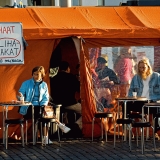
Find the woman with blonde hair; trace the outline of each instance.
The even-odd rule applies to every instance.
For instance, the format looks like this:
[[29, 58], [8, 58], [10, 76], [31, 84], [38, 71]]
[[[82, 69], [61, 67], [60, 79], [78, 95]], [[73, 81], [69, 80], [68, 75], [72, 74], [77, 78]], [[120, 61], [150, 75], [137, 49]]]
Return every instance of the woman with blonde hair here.
[[[143, 60], [140, 60], [138, 64], [139, 64], [138, 67], [139, 65], [139, 70], [138, 68], [137, 73], [142, 79], [146, 80], [148, 76], [150, 76], [153, 72], [152, 68], [149, 62], [149, 59], [145, 58], [141, 59]], [[144, 69], [143, 71], [143, 66], [145, 66], [146, 65], [148, 67], [146, 71]]]
[[134, 91], [137, 92], [137, 96], [142, 97], [146, 97], [148, 99], [152, 100], [156, 100], [160, 99], [160, 74], [157, 72], [153, 72], [152, 68], [149, 62], [149, 60], [148, 58], [144, 58], [138, 62], [137, 70], [137, 74], [132, 79], [129, 91], [128, 96], [133, 96], [132, 94]]
[[[137, 74], [133, 77], [131, 82], [128, 94], [129, 97], [131, 97], [133, 96], [133, 92], [137, 92], [137, 96], [140, 97], [146, 97], [151, 102], [155, 102], [158, 100], [160, 100], [160, 74], [157, 72], [155, 72], [153, 71], [148, 58], [144, 58], [138, 62], [137, 70]], [[142, 106], [145, 105], [143, 104], [148, 102], [146, 101], [147, 102], [142, 101], [135, 101], [134, 103], [130, 103], [126, 104], [131, 106], [130, 107], [126, 109], [129, 109], [136, 112], [141, 112], [142, 110]], [[158, 125], [158, 121], [156, 121], [155, 133], [156, 131], [157, 133]], [[154, 114], [158, 111], [154, 109], [149, 112]]]

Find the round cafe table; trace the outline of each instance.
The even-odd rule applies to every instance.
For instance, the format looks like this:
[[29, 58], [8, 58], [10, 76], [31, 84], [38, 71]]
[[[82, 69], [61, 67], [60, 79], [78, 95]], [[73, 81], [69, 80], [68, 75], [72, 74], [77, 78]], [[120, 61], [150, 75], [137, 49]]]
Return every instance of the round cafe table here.
[[[120, 117], [120, 113], [119, 102], [123, 102], [124, 104], [124, 111], [123, 115], [124, 119], [127, 119], [127, 109], [128, 105], [127, 107], [127, 102], [140, 101], [150, 101], [145, 97], [119, 97], [114, 99], [118, 101], [118, 119]], [[124, 124], [124, 140], [126, 141], [127, 138], [126, 133], [126, 124]]]
[[[4, 107], [3, 108], [3, 118], [2, 116], [3, 120], [3, 145], [5, 142], [5, 119], [9, 118], [8, 117], [8, 107], [11, 106], [15, 107], [24, 106], [30, 106], [31, 104], [32, 108], [32, 126], [33, 140], [33, 145], [35, 145], [35, 135], [34, 130], [35, 132], [34, 127], [34, 105], [33, 107], [32, 103], [24, 101], [26, 102], [22, 103], [19, 101], [9, 101], [7, 102], [0, 102], [0, 106]], [[12, 118], [14, 118], [13, 116]]]

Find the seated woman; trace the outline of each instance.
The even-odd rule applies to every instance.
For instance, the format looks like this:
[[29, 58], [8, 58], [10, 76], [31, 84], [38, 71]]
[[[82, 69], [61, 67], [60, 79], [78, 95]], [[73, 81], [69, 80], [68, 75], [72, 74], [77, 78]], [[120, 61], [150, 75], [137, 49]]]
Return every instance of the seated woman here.
[[[137, 96], [140, 97], [146, 97], [150, 102], [154, 102], [160, 99], [160, 74], [156, 72], [153, 71], [151, 66], [149, 62], [149, 59], [145, 58], [144, 58], [138, 62], [137, 74], [133, 77], [131, 82], [128, 94], [129, 97], [131, 97], [133, 96], [133, 92], [137, 92]], [[136, 101], [133, 103], [131, 102], [130, 104], [128, 101], [127, 105], [131, 105], [127, 108], [129, 114], [130, 111], [141, 112], [142, 110], [142, 106], [147, 102], [141, 101]], [[157, 128], [158, 124], [156, 121], [156, 125], [155, 132], [157, 132]], [[156, 110], [152, 110], [153, 116], [156, 112]]]
[[[31, 102], [34, 106], [34, 113], [35, 123], [37, 119], [40, 118], [40, 108], [48, 105], [49, 99], [48, 87], [46, 83], [46, 82], [43, 81], [43, 79], [45, 75], [45, 71], [43, 66], [38, 66], [32, 69], [32, 78], [23, 82], [19, 90], [18, 95], [19, 98], [23, 96], [25, 101]], [[19, 113], [23, 115], [25, 119], [31, 119], [32, 117], [32, 106], [21, 106]], [[66, 133], [71, 130], [70, 129], [62, 124], [56, 119], [58, 125], [63, 131], [64, 132]], [[48, 142], [48, 135], [46, 132], [43, 139], [47, 142], [44, 144], [47, 144]], [[53, 143], [50, 141], [49, 141], [49, 143]]]

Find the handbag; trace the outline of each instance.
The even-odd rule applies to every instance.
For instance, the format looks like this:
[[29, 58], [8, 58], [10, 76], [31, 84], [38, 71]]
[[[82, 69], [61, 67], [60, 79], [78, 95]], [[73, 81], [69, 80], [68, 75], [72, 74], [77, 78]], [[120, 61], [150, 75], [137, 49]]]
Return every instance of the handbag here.
[[44, 106], [42, 112], [42, 118], [55, 118], [53, 106]]

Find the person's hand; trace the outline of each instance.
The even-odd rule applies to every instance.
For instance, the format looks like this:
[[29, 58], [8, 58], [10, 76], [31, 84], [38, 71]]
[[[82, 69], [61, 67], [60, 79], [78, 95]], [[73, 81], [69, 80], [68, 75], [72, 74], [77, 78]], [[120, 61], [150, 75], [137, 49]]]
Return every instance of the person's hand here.
[[108, 76], [104, 78], [100, 81], [109, 81], [109, 77]]
[[94, 74], [97, 78], [98, 76], [96, 72], [95, 69], [90, 69], [92, 74]]
[[112, 81], [108, 82], [112, 85], [114, 85], [114, 82]]
[[18, 92], [17, 96], [22, 97], [24, 95], [20, 92]]

